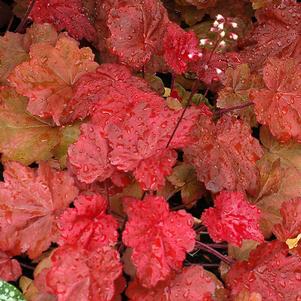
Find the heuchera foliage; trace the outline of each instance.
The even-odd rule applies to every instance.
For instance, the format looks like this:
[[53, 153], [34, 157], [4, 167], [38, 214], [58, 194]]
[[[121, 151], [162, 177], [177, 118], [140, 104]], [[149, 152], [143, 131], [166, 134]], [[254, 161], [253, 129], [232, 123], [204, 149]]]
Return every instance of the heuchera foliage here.
[[[26, 300], [35, 301], [297, 301], [301, 299], [301, 3], [295, 0], [209, 0], [205, 1], [189, 0], [16, 0], [8, 6], [0, 0], [0, 154], [2, 170], [0, 180], [0, 280], [11, 282], [21, 290]], [[11, 20], [3, 15], [11, 12]]]
[[250, 239], [261, 242], [263, 241], [263, 236], [260, 231], [259, 228], [260, 211], [253, 205], [249, 204], [243, 193], [237, 192], [227, 192], [223, 191], [215, 198], [214, 203], [215, 207], [207, 209], [203, 212], [201, 217], [203, 224], [207, 226], [209, 234], [216, 243], [225, 240], [234, 245], [241, 246], [243, 239]]
[[[125, 210], [128, 216], [128, 220], [123, 235], [123, 241], [126, 246], [133, 248], [133, 252], [131, 258], [137, 270], [137, 276], [143, 286], [150, 287], [154, 286], [161, 280], [165, 280], [169, 275], [172, 269], [176, 270], [180, 268], [185, 257], [185, 253], [193, 250], [195, 241], [194, 238], [195, 234], [192, 228], [193, 223], [192, 216], [183, 211], [169, 212], [168, 205], [163, 197], [159, 197], [147, 196], [143, 201], [125, 198]], [[144, 216], [148, 216], [147, 220]]]

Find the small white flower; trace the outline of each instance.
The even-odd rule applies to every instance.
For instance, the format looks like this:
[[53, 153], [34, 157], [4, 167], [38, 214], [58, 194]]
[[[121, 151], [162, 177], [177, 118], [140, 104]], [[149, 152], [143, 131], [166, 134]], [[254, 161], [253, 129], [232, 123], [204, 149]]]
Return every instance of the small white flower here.
[[218, 27], [219, 23], [218, 21], [214, 21], [213, 23], [213, 27]]
[[220, 69], [218, 68], [215, 68], [216, 72], [218, 75], [222, 73], [224, 72]]
[[217, 29], [223, 30], [224, 28], [224, 23], [220, 23], [217, 27], [219, 28]]
[[223, 39], [219, 44], [220, 47], [225, 47], [226, 45], [226, 43]]
[[200, 45], [205, 45], [207, 43], [207, 39], [200, 39]]
[[217, 14], [219, 15], [216, 15], [216, 20], [220, 21], [224, 21], [224, 17], [220, 14]]
[[234, 33], [231, 33], [230, 36], [231, 39], [236, 40], [238, 39], [238, 35]]

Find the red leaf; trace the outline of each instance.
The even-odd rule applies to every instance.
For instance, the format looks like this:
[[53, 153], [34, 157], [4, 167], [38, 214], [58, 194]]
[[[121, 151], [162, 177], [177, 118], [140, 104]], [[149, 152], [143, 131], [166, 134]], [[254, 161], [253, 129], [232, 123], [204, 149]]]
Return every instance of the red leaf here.
[[243, 240], [247, 239], [251, 239], [256, 241], [263, 242], [264, 238], [259, 229], [260, 210], [256, 208], [256, 206], [249, 204], [243, 193], [235, 192], [221, 192], [214, 200], [215, 207], [207, 209], [204, 211], [201, 217], [203, 224], [207, 226], [210, 237], [216, 242], [226, 241], [237, 246], [241, 246]]
[[226, 282], [230, 289], [233, 296], [237, 295], [243, 290], [247, 289], [251, 292], [259, 293], [262, 297], [262, 300], [284, 301], [296, 301], [301, 294], [301, 257], [293, 255], [288, 256], [288, 249], [286, 245], [278, 241], [274, 241], [273, 242], [263, 243], [250, 253], [249, 261], [237, 262], [231, 268], [226, 277]]
[[212, 122], [210, 117], [205, 115], [199, 119], [198, 126], [198, 131], [195, 132], [199, 140], [184, 150], [186, 160], [193, 164], [196, 169], [199, 180], [205, 183], [206, 188], [215, 193], [223, 190], [236, 191], [246, 191], [254, 196], [257, 193], [259, 172], [256, 166], [256, 161], [262, 156], [263, 152], [258, 141], [251, 136], [251, 131], [249, 126], [241, 121], [225, 115], [215, 124]]
[[174, 72], [180, 74], [186, 72], [188, 67], [188, 63], [198, 60], [203, 56], [199, 47], [199, 40], [194, 32], [185, 32], [181, 27], [174, 23], [169, 23], [168, 25], [166, 34], [164, 38], [164, 58], [168, 65], [172, 68]]
[[97, 180], [99, 181], [103, 181], [111, 177], [114, 171], [114, 167], [110, 163], [108, 159], [109, 150], [109, 146], [107, 140], [103, 138], [102, 134], [104, 128], [88, 123], [81, 126], [81, 134], [76, 143], [71, 145], [68, 149], [68, 153], [69, 167], [71, 171], [75, 174], [80, 181], [88, 184], [93, 182]]
[[38, 256], [50, 246], [51, 242], [56, 242], [59, 234], [57, 224], [57, 219], [63, 211], [77, 195], [77, 190], [74, 185], [73, 180], [66, 172], [53, 170], [45, 163], [41, 163], [37, 170], [32, 169], [15, 162], [10, 162], [5, 165], [4, 178], [6, 182], [0, 182], [0, 215], [1, 233], [0, 246], [1, 250], [8, 250], [17, 255], [24, 252], [28, 252], [29, 257], [34, 258]]
[[153, 54], [160, 52], [162, 40], [168, 23], [169, 22], [166, 11], [160, 1], [156, 0], [127, 0], [123, 1], [118, 1], [114, 7], [109, 12], [107, 24], [111, 35], [108, 40], [108, 44], [111, 51], [119, 57], [120, 61], [136, 69], [140, 69], [149, 61]]
[[253, 70], [261, 69], [264, 65], [266, 60], [271, 57], [294, 57], [296, 58], [300, 56], [301, 42], [300, 34], [301, 32], [301, 5], [294, 0], [285, 0], [278, 6], [272, 6], [256, 11], [256, 17], [259, 23], [246, 39], [249, 44], [240, 54], [241, 59], [248, 63]]
[[137, 269], [137, 276], [140, 282], [143, 286], [150, 287], [155, 286], [159, 281], [167, 279], [173, 270], [178, 270], [181, 266], [187, 252], [193, 251], [195, 241], [195, 233], [192, 228], [193, 224], [192, 216], [184, 211], [170, 212], [167, 203], [163, 197], [148, 196], [142, 201], [132, 198], [125, 198], [125, 210], [128, 215], [128, 220], [123, 235], [123, 241], [126, 246], [133, 248], [133, 252], [131, 258]]
[[31, 13], [31, 17], [35, 22], [40, 23], [50, 23], [54, 25], [58, 31], [66, 29], [71, 36], [77, 39], [85, 38], [89, 41], [94, 41], [97, 39], [96, 35], [96, 31], [85, 13], [81, 0], [36, 0], [33, 8]]
[[59, 245], [74, 245], [78, 244], [79, 246], [89, 250], [95, 250], [100, 247], [107, 245], [114, 245], [117, 241], [118, 235], [117, 231], [118, 225], [113, 217], [105, 213], [107, 206], [107, 201], [100, 195], [95, 194], [93, 195], [80, 195], [74, 202], [75, 208], [69, 208], [65, 210], [60, 219], [60, 229], [61, 237], [59, 240]]
[[12, 259], [9, 255], [4, 252], [0, 251], [0, 279], [6, 281], [15, 281], [22, 275], [22, 271], [21, 267], [19, 263], [16, 259]]
[[129, 286], [126, 293], [130, 301], [181, 301], [185, 300], [194, 301], [214, 301], [213, 297], [216, 290], [221, 288], [222, 284], [210, 273], [205, 270], [200, 266], [190, 266], [183, 269], [181, 273], [173, 275], [172, 279], [160, 283], [154, 288], [145, 288], [135, 279]]
[[256, 90], [251, 93], [251, 98], [255, 105], [255, 110], [258, 122], [268, 126], [273, 135], [282, 142], [286, 142], [294, 138], [297, 142], [301, 142], [301, 65], [296, 62], [298, 61], [291, 59], [270, 59], [264, 69], [264, 81], [267, 88], [256, 91]]
[[191, 141], [190, 131], [199, 114], [199, 110], [195, 108], [188, 109], [175, 134], [168, 148], [166, 148], [170, 137], [182, 113], [182, 110], [174, 111], [170, 110], [167, 106], [162, 107], [161, 105], [154, 109], [144, 102], [127, 109], [127, 116], [108, 125], [106, 131], [112, 150], [110, 154], [110, 162], [122, 171], [133, 171], [143, 189], [148, 189], [155, 190], [159, 187], [163, 186], [165, 181], [165, 176], [171, 174], [173, 166], [176, 160], [176, 153], [171, 149], [183, 147]]
[[[82, 119], [96, 110], [98, 113], [100, 109], [103, 113], [100, 119], [104, 118], [107, 119], [109, 115], [113, 115], [121, 110], [122, 111], [125, 106], [134, 101], [138, 101], [137, 96], [145, 97], [145, 92], [152, 92], [145, 81], [133, 75], [127, 67], [117, 64], [102, 64], [95, 72], [91, 72], [84, 75], [77, 81], [74, 87], [74, 95], [69, 105], [73, 108], [72, 120]], [[95, 105], [99, 106], [95, 109]]]
[[281, 207], [280, 212], [282, 216], [282, 223], [278, 224], [275, 225], [273, 229], [274, 234], [275, 234], [278, 239], [285, 242], [288, 239], [297, 237], [301, 232], [301, 198], [297, 198], [295, 199], [283, 202]]
[[[72, 170], [80, 180], [86, 183], [90, 183], [97, 179], [102, 181], [110, 176], [113, 170], [111, 164], [124, 171], [133, 171], [141, 185], [145, 189], [155, 189], [160, 186], [164, 185], [165, 176], [171, 173], [171, 169], [175, 162], [176, 154], [170, 149], [166, 149], [167, 143], [170, 136], [165, 134], [162, 129], [171, 134], [180, 116], [181, 111], [175, 112], [168, 109], [164, 104], [163, 99], [153, 92], [149, 92], [146, 83], [139, 79], [133, 84], [134, 78], [129, 74], [129, 78], [123, 82], [108, 80], [104, 88], [100, 91], [103, 81], [98, 82], [93, 79], [91, 86], [97, 85], [96, 94], [86, 93], [91, 96], [91, 103], [95, 102], [93, 110], [92, 123], [96, 125], [83, 126], [81, 135], [77, 143], [69, 148], [69, 156]], [[172, 148], [182, 147], [191, 141], [190, 130], [199, 114], [197, 108], [189, 109], [169, 147]], [[111, 148], [106, 145], [107, 140]], [[162, 153], [162, 158], [157, 159]], [[107, 90], [107, 94], [102, 93]], [[90, 130], [85, 130], [88, 126]]]
[[141, 188], [144, 190], [153, 190], [164, 185], [166, 176], [170, 175], [172, 172], [172, 168], [175, 164], [177, 160], [177, 153], [173, 150], [167, 149], [169, 150], [163, 150], [158, 152], [152, 156], [141, 161], [134, 171], [134, 175], [140, 184]]
[[73, 94], [72, 87], [79, 77], [88, 72], [96, 69], [97, 65], [94, 61], [94, 55], [90, 48], [79, 48], [79, 43], [66, 35], [61, 34], [54, 48], [50, 43], [40, 43], [32, 45], [30, 51], [31, 59], [17, 66], [11, 74], [8, 79], [12, 85], [16, 88], [17, 92], [25, 96], [29, 97], [28, 110], [32, 114], [47, 118], [52, 117], [56, 124], [67, 123], [70, 121], [70, 113], [74, 109], [68, 105]]
[[46, 280], [49, 291], [57, 296], [59, 301], [85, 301], [89, 300], [93, 301], [108, 300], [113, 300], [115, 293], [115, 281], [121, 275], [122, 267], [119, 261], [119, 255], [117, 251], [109, 247], [103, 247], [99, 249], [89, 251], [69, 246], [64, 246], [55, 250], [51, 257], [52, 265], [47, 274]]

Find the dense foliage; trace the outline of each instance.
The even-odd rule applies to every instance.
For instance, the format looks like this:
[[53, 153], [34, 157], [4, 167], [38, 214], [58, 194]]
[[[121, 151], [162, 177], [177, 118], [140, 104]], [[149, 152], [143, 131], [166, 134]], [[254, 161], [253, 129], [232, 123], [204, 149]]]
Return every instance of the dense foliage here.
[[301, 301], [301, 4], [293, 0], [17, 0], [6, 3], [0, 0], [0, 148], [3, 177], [0, 186], [0, 300], [59, 301], [184, 301]]

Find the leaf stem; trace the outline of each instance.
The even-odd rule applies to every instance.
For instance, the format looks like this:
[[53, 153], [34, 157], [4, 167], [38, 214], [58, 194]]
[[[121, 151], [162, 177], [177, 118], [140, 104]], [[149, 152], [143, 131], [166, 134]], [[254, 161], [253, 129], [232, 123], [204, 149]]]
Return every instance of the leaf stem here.
[[192, 90], [188, 99], [187, 104], [183, 110], [181, 115], [170, 137], [166, 146], [166, 148], [168, 148], [179, 126], [189, 106], [193, 96], [197, 92], [199, 84], [199, 80], [196, 80], [193, 85]]
[[[184, 116], [186, 111], [189, 106], [193, 96], [197, 92], [200, 81], [198, 79], [194, 82], [191, 93], [187, 102], [187, 104], [182, 112], [182, 113], [171, 135], [166, 146], [166, 148], [168, 148]], [[221, 38], [218, 38], [211, 52], [206, 64], [209, 65], [209, 63], [210, 63], [214, 53], [216, 50], [221, 40]], [[207, 88], [205, 93], [204, 96], [205, 97], [206, 97], [209, 91], [209, 88]]]
[[32, 0], [29, 5], [24, 16], [23, 17], [15, 32], [20, 33], [22, 33], [26, 24], [28, 18], [33, 8], [36, 1], [37, 0]]
[[207, 244], [207, 246], [217, 249], [227, 249], [227, 245], [225, 244], [217, 244], [211, 243], [213, 244], [209, 243], [211, 244]]
[[207, 268], [214, 267], [219, 267], [219, 264], [205, 264], [201, 263], [201, 264], [204, 268], [207, 267]]
[[233, 260], [222, 254], [213, 248], [209, 245], [206, 244], [199, 241], [196, 241], [196, 244], [197, 248], [201, 249], [216, 256], [217, 257], [227, 264], [230, 265], [231, 265], [235, 262]]
[[254, 103], [252, 102], [247, 102], [247, 103], [240, 105], [235, 106], [227, 108], [219, 109], [215, 112], [215, 115], [219, 116], [223, 114], [237, 110], [238, 110], [254, 105]]
[[30, 270], [34, 270], [36, 268], [34, 267], [29, 265], [21, 262], [19, 262], [21, 266], [22, 267]]
[[142, 78], [145, 79], [145, 66], [144, 64], [141, 71], [142, 73]]
[[173, 91], [175, 84], [175, 82], [176, 76], [174, 72], [171, 72], [171, 88], [170, 86], [171, 91]]
[[13, 17], [11, 17], [9, 22], [6, 28], [6, 32], [8, 32], [10, 29], [14, 20], [14, 15], [11, 16]]

